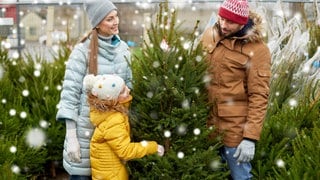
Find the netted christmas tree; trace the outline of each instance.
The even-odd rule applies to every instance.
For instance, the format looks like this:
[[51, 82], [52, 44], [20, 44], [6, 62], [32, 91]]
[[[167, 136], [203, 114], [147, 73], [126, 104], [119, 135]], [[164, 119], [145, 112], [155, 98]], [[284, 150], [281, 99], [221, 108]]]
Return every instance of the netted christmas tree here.
[[207, 135], [215, 129], [206, 128], [206, 121], [209, 111], [209, 105], [207, 101], [207, 94], [205, 90], [206, 74], [206, 64], [204, 60], [204, 55], [200, 44], [197, 44], [199, 22], [195, 22], [195, 26], [194, 30], [190, 32], [181, 30], [176, 18], [177, 14], [176, 10], [169, 8], [168, 3], [160, 3], [155, 23], [151, 23], [150, 29], [148, 31], [148, 39], [145, 40], [143, 48], [135, 54], [132, 64], [134, 85], [132, 93], [134, 98], [131, 108], [131, 126], [134, 138], [134, 141], [153, 140], [165, 146], [166, 154], [162, 157], [154, 155], [131, 161], [129, 163], [131, 179], [210, 179], [226, 177], [227, 172], [221, 171], [224, 165], [220, 163], [220, 158], [217, 150], [221, 145], [218, 140], [209, 140]]
[[274, 35], [269, 39], [268, 44], [272, 54], [272, 77], [270, 87], [269, 105], [267, 116], [261, 136], [261, 138], [256, 145], [256, 154], [252, 163], [254, 176], [258, 179], [319, 179], [320, 171], [319, 165], [320, 161], [319, 147], [320, 138], [319, 133], [320, 121], [320, 93], [319, 89], [320, 77], [319, 58], [320, 60], [319, 33], [320, 24], [317, 24], [319, 15], [316, 15], [313, 21], [311, 17], [302, 21], [295, 17], [288, 20], [275, 16], [268, 24], [274, 24], [271, 29]]

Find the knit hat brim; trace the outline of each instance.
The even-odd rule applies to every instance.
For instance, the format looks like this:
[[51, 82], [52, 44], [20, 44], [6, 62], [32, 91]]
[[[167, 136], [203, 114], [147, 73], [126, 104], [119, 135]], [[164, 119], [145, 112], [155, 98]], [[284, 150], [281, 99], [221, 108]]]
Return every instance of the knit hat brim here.
[[241, 16], [229, 11], [229, 10], [226, 9], [222, 7], [220, 7], [219, 12], [218, 11], [219, 16], [225, 19], [229, 20], [233, 22], [241, 25], [245, 25], [248, 21], [249, 18], [247, 17]]
[[86, 1], [84, 4], [84, 9], [85, 9], [88, 16], [90, 22], [92, 26], [92, 28], [95, 28], [109, 13], [113, 10], [117, 10], [117, 8], [111, 1], [107, 0], [86, 0]]

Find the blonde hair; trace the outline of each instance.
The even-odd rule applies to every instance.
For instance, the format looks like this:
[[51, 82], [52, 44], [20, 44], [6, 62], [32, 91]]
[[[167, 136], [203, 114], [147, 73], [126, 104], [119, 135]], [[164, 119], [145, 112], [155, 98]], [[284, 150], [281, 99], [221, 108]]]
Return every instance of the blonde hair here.
[[118, 100], [105, 100], [99, 99], [99, 98], [95, 96], [90, 93], [88, 93], [88, 102], [90, 106], [96, 109], [101, 112], [114, 111], [116, 111], [127, 114], [128, 112], [128, 107], [127, 107], [121, 103], [120, 104]]

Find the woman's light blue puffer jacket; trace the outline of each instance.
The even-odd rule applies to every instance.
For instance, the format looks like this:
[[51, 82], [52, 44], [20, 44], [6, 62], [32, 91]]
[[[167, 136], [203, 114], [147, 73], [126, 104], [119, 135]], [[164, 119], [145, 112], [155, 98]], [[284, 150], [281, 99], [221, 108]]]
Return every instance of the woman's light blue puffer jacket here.
[[[66, 119], [70, 119], [76, 121], [77, 135], [80, 144], [81, 154], [81, 163], [73, 163], [68, 160], [66, 149], [66, 139], [64, 143], [63, 160], [63, 165], [66, 171], [71, 175], [79, 175], [90, 176], [91, 174], [89, 156], [90, 141], [94, 128], [89, 119], [89, 107], [87, 101], [86, 91], [83, 86], [83, 78], [88, 72], [88, 49], [90, 42], [90, 37], [83, 43], [77, 44], [71, 53], [69, 58], [66, 64], [66, 68], [61, 95], [56, 118], [58, 120], [64, 121]], [[129, 49], [126, 43], [117, 36], [120, 42], [115, 45], [113, 45], [99, 38], [98, 62], [98, 74], [116, 74], [120, 76], [125, 80], [128, 87], [132, 88], [131, 79], [132, 81], [132, 74], [130, 66], [131, 56]]]

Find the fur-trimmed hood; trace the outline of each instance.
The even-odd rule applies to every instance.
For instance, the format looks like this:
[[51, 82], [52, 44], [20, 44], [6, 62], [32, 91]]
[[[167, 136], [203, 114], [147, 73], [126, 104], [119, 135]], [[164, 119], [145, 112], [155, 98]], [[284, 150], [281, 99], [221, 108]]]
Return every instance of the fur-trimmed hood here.
[[261, 16], [254, 12], [250, 11], [249, 18], [253, 22], [253, 26], [247, 31], [245, 36], [241, 37], [250, 41], [251, 42], [263, 41], [263, 31], [262, 20]]

